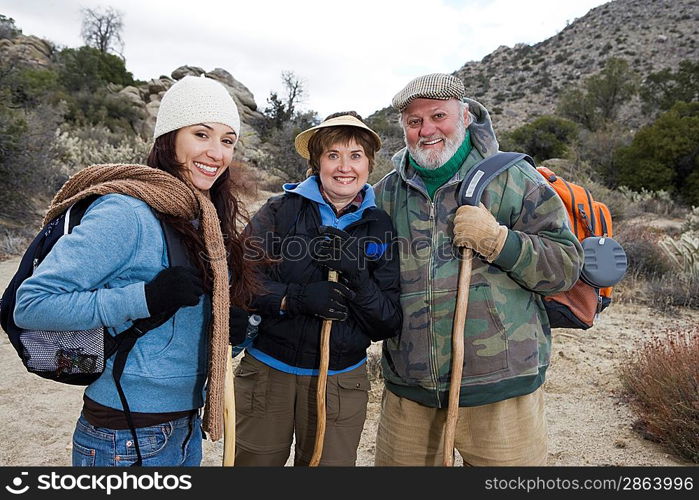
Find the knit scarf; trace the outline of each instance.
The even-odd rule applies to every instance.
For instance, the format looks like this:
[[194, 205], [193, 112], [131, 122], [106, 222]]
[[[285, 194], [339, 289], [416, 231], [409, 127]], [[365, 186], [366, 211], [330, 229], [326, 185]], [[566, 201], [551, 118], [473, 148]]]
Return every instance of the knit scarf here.
[[437, 189], [449, 180], [460, 168], [472, 149], [469, 130], [466, 130], [465, 138], [459, 148], [449, 160], [443, 165], [435, 169], [430, 169], [422, 167], [409, 155], [409, 163], [415, 169], [422, 179], [431, 199]]
[[44, 219], [44, 225], [77, 201], [93, 194], [100, 195], [118, 193], [140, 199], [159, 212], [189, 220], [199, 219], [207, 254], [207, 259], [213, 275], [212, 312], [213, 321], [209, 335], [208, 381], [203, 421], [203, 427], [213, 441], [219, 440], [223, 433], [223, 405], [224, 383], [227, 354], [229, 319], [229, 307], [228, 272], [225, 246], [216, 210], [211, 201], [195, 187], [161, 170], [141, 165], [96, 165], [83, 169], [71, 177], [56, 194]]

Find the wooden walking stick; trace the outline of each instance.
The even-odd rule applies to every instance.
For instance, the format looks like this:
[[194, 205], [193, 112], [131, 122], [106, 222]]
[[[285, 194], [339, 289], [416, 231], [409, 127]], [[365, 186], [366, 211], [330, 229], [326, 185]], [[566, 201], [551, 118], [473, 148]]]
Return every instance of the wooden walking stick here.
[[233, 466], [235, 458], [236, 420], [234, 382], [232, 363], [232, 346], [228, 346], [224, 387], [224, 439], [223, 466]]
[[463, 370], [464, 350], [464, 330], [467, 312], [472, 265], [472, 257], [473, 253], [470, 248], [462, 248], [461, 253], [462, 260], [460, 265], [455, 312], [452, 334], [452, 352], [451, 375], [449, 391], [447, 417], [445, 425], [443, 456], [443, 465], [452, 467], [454, 458], [454, 446], [456, 425], [458, 418], [461, 379]]
[[[314, 467], [319, 464], [323, 448], [326, 423], [326, 395], [327, 377], [329, 362], [329, 356], [330, 334], [332, 326], [332, 320], [326, 319], [322, 322], [321, 337], [321, 342], [320, 363], [316, 397], [317, 415], [316, 432], [313, 455], [308, 465]], [[338, 281], [338, 271], [328, 270], [328, 281], [334, 282]]]
[[[443, 465], [452, 467], [454, 458], [455, 431], [458, 418], [461, 379], [463, 370], [464, 350], [464, 331], [467, 312], [472, 265], [473, 251], [469, 248], [462, 248], [455, 312], [452, 334], [452, 353], [451, 374], [449, 390], [447, 416], [445, 425], [443, 455]], [[499, 152], [482, 160], [473, 166], [461, 183], [457, 196], [458, 204], [477, 206], [479, 202], [486, 185], [499, 174], [517, 162], [528, 157], [523, 154], [507, 152]]]

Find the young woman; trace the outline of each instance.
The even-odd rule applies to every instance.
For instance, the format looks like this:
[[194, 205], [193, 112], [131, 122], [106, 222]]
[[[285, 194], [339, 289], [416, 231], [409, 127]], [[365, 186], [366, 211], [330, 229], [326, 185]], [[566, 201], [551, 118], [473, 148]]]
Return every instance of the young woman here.
[[[327, 382], [327, 419], [321, 465], [354, 466], [365, 417], [369, 386], [366, 370], [366, 350], [371, 342], [394, 336], [401, 326], [398, 256], [390, 249], [393, 227], [387, 213], [375, 207], [373, 190], [366, 180], [374, 165], [374, 156], [381, 144], [379, 137], [353, 112], [331, 114], [323, 123], [298, 134], [295, 143], [297, 152], [309, 161], [311, 176], [301, 183], [284, 185], [284, 195], [271, 198], [257, 213], [250, 223], [251, 235], [264, 242], [267, 257], [277, 262], [267, 268], [263, 282], [266, 293], [254, 297], [253, 306], [262, 317], [258, 335], [236, 369], [236, 465], [283, 466], [288, 459], [292, 442], [295, 436], [295, 465], [308, 465], [312, 457], [316, 430], [316, 386], [318, 379], [320, 331], [323, 320], [331, 319], [329, 374]], [[340, 282], [328, 282], [328, 268], [340, 272]]]
[[[73, 466], [120, 466], [138, 464], [153, 466], [199, 465], [202, 457], [200, 409], [204, 406], [204, 429], [214, 441], [222, 435], [222, 393], [228, 335], [229, 304], [247, 304], [256, 282], [251, 264], [243, 259], [244, 241], [234, 223], [240, 214], [231, 167], [234, 149], [240, 134], [240, 121], [235, 103], [223, 86], [212, 79], [187, 76], [173, 85], [163, 96], [155, 127], [155, 141], [147, 161], [148, 165], [111, 165], [90, 167], [73, 176], [56, 195], [47, 218], [88, 195], [100, 195], [88, 208], [79, 225], [62, 237], [30, 278], [19, 287], [14, 317], [19, 327], [30, 329], [73, 330], [106, 327], [112, 335], [124, 331], [138, 319], [150, 318], [157, 326], [138, 339], [127, 358], [121, 381], [135, 429], [132, 433], [112, 376], [114, 358], [109, 358], [102, 376], [85, 389], [83, 408], [73, 436]], [[170, 266], [162, 222], [176, 232], [189, 265]]]

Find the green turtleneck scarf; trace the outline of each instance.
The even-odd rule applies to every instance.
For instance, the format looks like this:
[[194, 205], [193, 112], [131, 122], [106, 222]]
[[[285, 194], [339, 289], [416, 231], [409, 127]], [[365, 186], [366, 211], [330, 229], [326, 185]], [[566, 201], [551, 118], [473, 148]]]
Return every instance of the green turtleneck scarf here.
[[424, 168], [418, 165], [412, 156], [408, 155], [409, 163], [417, 172], [424, 182], [429, 195], [431, 199], [437, 189], [448, 181], [459, 169], [471, 151], [472, 147], [470, 139], [470, 133], [467, 129], [464, 140], [459, 148], [449, 160], [443, 165], [435, 169], [430, 169]]

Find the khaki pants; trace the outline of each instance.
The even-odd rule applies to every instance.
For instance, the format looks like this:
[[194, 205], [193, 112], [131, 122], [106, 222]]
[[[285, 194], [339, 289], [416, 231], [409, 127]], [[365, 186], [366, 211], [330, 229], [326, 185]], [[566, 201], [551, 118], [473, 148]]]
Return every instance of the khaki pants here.
[[[236, 423], [236, 447], [235, 466], [284, 466], [290, 454], [291, 442], [296, 437], [294, 465], [308, 465], [313, 453], [316, 429], [316, 395], [317, 377], [292, 375], [274, 369], [246, 354], [235, 371]], [[351, 371], [328, 377], [326, 396], [327, 417], [323, 450], [320, 465], [333, 466], [355, 466], [357, 451], [366, 416], [369, 385], [365, 364]]]
[[[459, 408], [459, 415], [455, 436], [455, 447], [463, 459], [464, 465], [485, 466], [537, 466], [546, 464], [547, 452], [547, 432], [544, 410], [543, 388], [539, 388], [530, 394], [480, 406]], [[431, 408], [396, 395], [384, 389], [381, 414], [377, 433], [375, 466], [429, 466], [442, 465], [443, 433], [447, 409]]]

